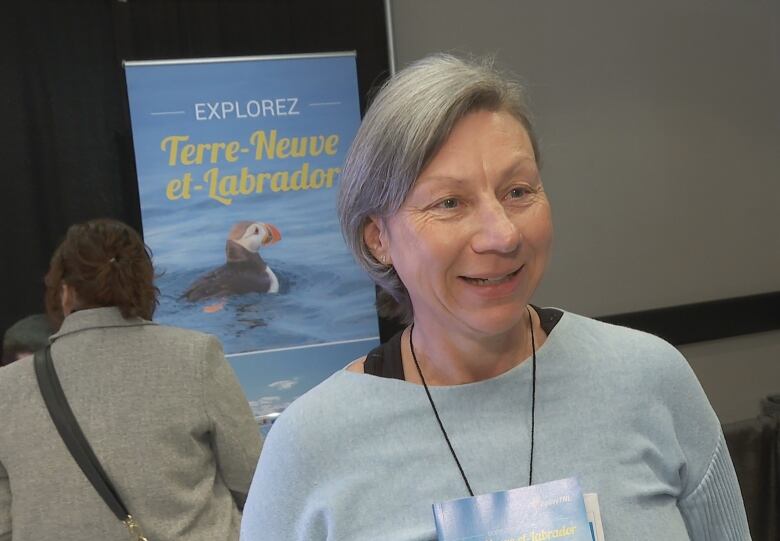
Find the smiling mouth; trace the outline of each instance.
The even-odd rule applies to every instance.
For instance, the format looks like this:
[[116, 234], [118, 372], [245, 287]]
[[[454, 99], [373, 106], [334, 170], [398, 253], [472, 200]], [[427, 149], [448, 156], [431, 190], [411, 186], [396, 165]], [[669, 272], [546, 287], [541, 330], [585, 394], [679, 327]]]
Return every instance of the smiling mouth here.
[[469, 283], [473, 285], [482, 286], [493, 286], [502, 284], [509, 281], [517, 275], [523, 267], [522, 266], [517, 269], [505, 275], [499, 277], [493, 278], [476, 278], [461, 276], [462, 279]]

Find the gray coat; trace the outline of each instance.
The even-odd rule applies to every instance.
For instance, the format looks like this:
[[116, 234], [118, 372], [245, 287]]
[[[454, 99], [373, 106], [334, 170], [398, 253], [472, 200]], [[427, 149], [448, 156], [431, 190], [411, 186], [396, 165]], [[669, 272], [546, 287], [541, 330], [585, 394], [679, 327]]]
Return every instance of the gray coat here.
[[[238, 539], [240, 508], [247, 493], [261, 447], [259, 431], [243, 393], [216, 337], [136, 319], [126, 321], [115, 307], [77, 311], [66, 318], [59, 332], [52, 337], [52, 358], [66, 396], [90, 444], [130, 512], [137, 517], [150, 541], [187, 539], [209, 541]], [[52, 423], [37, 386], [31, 356], [0, 369], [0, 541], [40, 541], [52, 539], [129, 540], [128, 532], [99, 497], [70, 455]]]

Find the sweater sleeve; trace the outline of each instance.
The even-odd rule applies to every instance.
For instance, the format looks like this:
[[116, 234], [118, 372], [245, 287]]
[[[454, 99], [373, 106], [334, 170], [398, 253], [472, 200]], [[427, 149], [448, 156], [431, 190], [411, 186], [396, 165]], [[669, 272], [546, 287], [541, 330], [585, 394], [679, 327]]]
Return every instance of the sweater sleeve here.
[[289, 541], [310, 541], [328, 539], [328, 517], [323, 504], [328, 499], [320, 494], [325, 487], [320, 475], [325, 465], [318, 467], [313, 455], [327, 452], [322, 449], [322, 442], [311, 436], [318, 431], [310, 426], [311, 416], [299, 412], [299, 402], [303, 397], [291, 405], [275, 422], [267, 438], [252, 482], [242, 518], [240, 541], [284, 540]]
[[221, 345], [215, 337], [209, 337], [205, 346], [204, 363], [202, 378], [204, 408], [211, 424], [212, 443], [220, 475], [232, 493], [240, 509], [243, 505], [262, 445], [258, 427], [254, 419], [246, 398], [230, 366], [224, 356]]
[[750, 541], [750, 535], [738, 481], [722, 432], [721, 432], [716, 448], [705, 474], [695, 490], [680, 501], [678, 505], [686, 524], [691, 540], [696, 541]]
[[660, 398], [663, 407], [657, 408], [655, 416], [651, 416], [659, 427], [667, 427], [667, 422], [659, 422], [667, 418], [671, 420], [673, 439], [665, 439], [669, 435], [664, 428], [659, 428], [659, 441], [665, 451], [669, 472], [679, 476], [677, 505], [692, 541], [750, 541], [750, 535], [739, 485], [719, 421], [698, 379], [684, 356], [669, 344], [655, 337], [647, 343], [656, 345], [645, 351], [643, 368], [651, 371], [643, 373], [643, 380], [655, 382], [647, 386], [652, 394]]

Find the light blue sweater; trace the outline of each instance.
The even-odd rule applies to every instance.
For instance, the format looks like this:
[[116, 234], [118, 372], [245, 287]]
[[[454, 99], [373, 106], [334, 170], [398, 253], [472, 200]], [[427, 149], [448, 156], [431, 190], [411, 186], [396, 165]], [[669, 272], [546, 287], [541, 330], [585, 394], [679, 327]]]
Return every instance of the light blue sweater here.
[[[584, 491], [598, 493], [606, 541], [675, 540], [749, 541], [750, 537], [739, 487], [718, 421], [693, 372], [679, 352], [658, 337], [565, 313], [537, 354], [537, 384], [534, 483], [577, 476]], [[241, 540], [429, 541], [436, 538], [431, 503], [467, 496], [466, 489], [437, 424], [423, 388], [415, 384], [342, 370], [296, 401], [278, 418], [265, 444], [244, 511]], [[477, 383], [430, 389], [442, 419], [475, 494], [526, 486], [528, 480], [531, 390], [531, 362], [524, 362], [498, 377]]]

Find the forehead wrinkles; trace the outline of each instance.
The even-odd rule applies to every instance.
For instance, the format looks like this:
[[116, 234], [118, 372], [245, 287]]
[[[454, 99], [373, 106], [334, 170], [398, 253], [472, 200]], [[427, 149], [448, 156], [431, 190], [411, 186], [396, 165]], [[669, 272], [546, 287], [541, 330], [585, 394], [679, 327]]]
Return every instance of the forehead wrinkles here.
[[[465, 171], [461, 169], [454, 168], [455, 173], [435, 173], [421, 176], [414, 185], [413, 190], [418, 187], [426, 191], [444, 187], [470, 187], [475, 180], [494, 177], [500, 182], [506, 181], [520, 175], [527, 177], [527, 180], [534, 180], [539, 174], [534, 160], [521, 154], [516, 159], [504, 164], [495, 164], [494, 160], [482, 160], [478, 171]], [[477, 173], [477, 179], [474, 178], [474, 173]]]
[[508, 176], [529, 168], [537, 169], [532, 149], [522, 140], [508, 134], [506, 138], [490, 138], [486, 140], [475, 139], [471, 136], [462, 140], [456, 140], [443, 147], [425, 168], [421, 172], [415, 183], [416, 184], [438, 179], [463, 180], [468, 180], [476, 174], [481, 175], [487, 173], [501, 177]]

